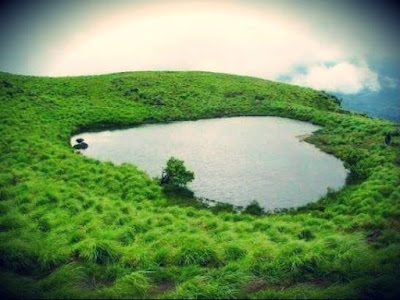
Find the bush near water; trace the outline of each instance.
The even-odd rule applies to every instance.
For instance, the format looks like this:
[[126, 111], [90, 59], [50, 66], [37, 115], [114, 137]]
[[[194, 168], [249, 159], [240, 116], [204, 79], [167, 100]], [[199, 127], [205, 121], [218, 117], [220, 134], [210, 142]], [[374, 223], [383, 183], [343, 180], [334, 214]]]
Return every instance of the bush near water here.
[[[380, 298], [393, 298], [399, 294], [400, 280], [400, 129], [393, 123], [342, 110], [336, 98], [320, 91], [254, 78], [203, 72], [135, 72], [95, 76], [49, 78], [22, 76], [0, 73], [0, 146], [0, 278], [1, 293], [7, 297], [48, 298]], [[321, 149], [342, 159], [349, 170], [348, 184], [340, 191], [331, 191], [317, 202], [298, 209], [276, 214], [240, 214], [222, 205], [213, 210], [191, 198], [189, 193], [164, 192], [159, 183], [131, 164], [116, 165], [91, 159], [75, 152], [69, 142], [71, 136], [81, 130], [128, 126], [152, 122], [235, 116], [241, 115], [281, 116], [310, 122], [324, 127], [306, 140]], [[388, 132], [392, 136], [389, 146], [384, 141]]]

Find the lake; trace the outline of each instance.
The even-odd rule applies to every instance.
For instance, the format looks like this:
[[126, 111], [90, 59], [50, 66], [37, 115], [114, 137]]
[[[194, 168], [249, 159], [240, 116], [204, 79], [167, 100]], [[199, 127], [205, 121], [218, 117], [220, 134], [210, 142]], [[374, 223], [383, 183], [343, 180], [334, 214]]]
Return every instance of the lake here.
[[128, 129], [108, 130], [97, 132], [84, 132], [71, 138], [71, 144], [75, 144], [76, 138], [83, 138], [90, 146], [85, 150], [79, 150], [86, 155], [96, 159], [118, 163], [131, 162], [153, 177], [161, 177], [162, 170], [171, 156], [184, 160], [186, 167], [195, 173], [195, 180], [187, 186], [198, 196], [240, 206], [247, 206], [252, 200], [256, 200], [266, 209], [298, 207], [317, 200], [327, 192], [327, 188], [339, 189], [344, 186], [348, 172], [341, 161], [333, 156], [323, 152], [312, 145], [302, 141], [301, 137], [322, 128], [309, 123], [277, 117], [233, 117], [192, 121], [175, 122], [164, 124], [147, 124]]

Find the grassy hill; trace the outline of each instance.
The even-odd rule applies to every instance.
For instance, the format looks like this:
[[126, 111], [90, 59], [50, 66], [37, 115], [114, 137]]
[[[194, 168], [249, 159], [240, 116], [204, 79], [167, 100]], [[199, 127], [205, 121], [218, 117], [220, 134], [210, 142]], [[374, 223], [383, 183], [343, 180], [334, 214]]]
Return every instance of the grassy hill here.
[[[302, 298], [394, 298], [400, 291], [400, 128], [393, 123], [342, 110], [334, 97], [314, 90], [254, 78], [202, 72], [135, 72], [96, 76], [53, 78], [21, 76], [0, 72], [0, 284], [2, 293], [9, 297], [86, 298]], [[272, 115], [308, 121], [325, 127], [307, 139], [320, 148], [340, 158], [351, 171], [346, 187], [298, 210], [269, 215], [257, 216], [207, 208], [189, 199], [163, 191], [153, 179], [131, 164], [116, 165], [97, 161], [74, 152], [69, 143], [70, 136], [82, 129], [238, 115]], [[386, 133], [393, 135], [391, 145], [384, 145]]]

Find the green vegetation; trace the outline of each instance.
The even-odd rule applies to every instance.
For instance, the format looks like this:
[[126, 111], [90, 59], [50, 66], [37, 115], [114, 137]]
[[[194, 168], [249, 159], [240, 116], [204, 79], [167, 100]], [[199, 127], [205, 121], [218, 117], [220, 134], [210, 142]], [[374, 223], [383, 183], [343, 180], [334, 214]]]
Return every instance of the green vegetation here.
[[256, 200], [254, 200], [244, 209], [243, 213], [251, 214], [254, 215], [258, 216], [263, 214], [264, 212], [264, 210]]
[[[96, 76], [53, 78], [29, 77], [0, 73], [0, 214], [0, 277], [1, 293], [9, 297], [46, 298], [386, 298], [393, 298], [400, 294], [400, 130], [394, 123], [344, 111], [334, 97], [322, 92], [254, 78], [201, 72], [136, 72]], [[193, 199], [188, 191], [170, 193], [160, 187], [159, 183], [131, 164], [116, 165], [91, 159], [75, 152], [68, 141], [73, 134], [83, 129], [239, 115], [272, 115], [308, 121], [324, 127], [306, 140], [343, 160], [351, 173], [346, 187], [340, 191], [331, 191], [317, 202], [295, 210], [258, 216], [235, 212], [231, 206], [220, 204], [211, 209]], [[389, 133], [391, 137], [390, 144], [384, 141]]]
[[184, 164], [184, 161], [178, 159], [173, 157], [171, 157], [167, 162], [167, 166], [163, 171], [161, 180], [161, 184], [168, 184], [180, 186], [184, 186], [189, 182], [193, 180], [194, 180], [194, 173], [191, 171], [187, 170]]

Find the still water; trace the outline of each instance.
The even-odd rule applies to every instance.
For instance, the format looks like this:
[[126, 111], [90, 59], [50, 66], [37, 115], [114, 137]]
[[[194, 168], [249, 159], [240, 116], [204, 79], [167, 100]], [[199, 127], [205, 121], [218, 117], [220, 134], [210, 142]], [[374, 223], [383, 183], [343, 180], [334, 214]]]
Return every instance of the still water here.
[[226, 118], [144, 125], [128, 129], [82, 133], [71, 138], [71, 143], [75, 144], [75, 138], [84, 138], [89, 145], [89, 149], [81, 150], [87, 156], [105, 161], [111, 161], [115, 163], [131, 162], [151, 175], [160, 177], [167, 160], [172, 156], [184, 160], [186, 167], [194, 172], [196, 178], [188, 186], [197, 196], [242, 206], [249, 204], [252, 200], [256, 200], [267, 209], [297, 207], [316, 200], [327, 192], [327, 188], [340, 189], [345, 183], [347, 172], [340, 160], [301, 140], [299, 136], [308, 134], [321, 128], [309, 123], [277, 117], [236, 117]]

